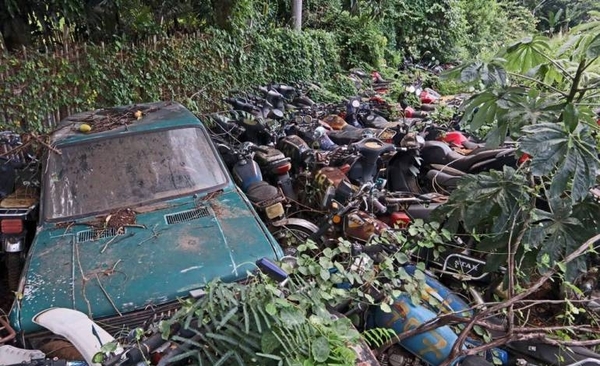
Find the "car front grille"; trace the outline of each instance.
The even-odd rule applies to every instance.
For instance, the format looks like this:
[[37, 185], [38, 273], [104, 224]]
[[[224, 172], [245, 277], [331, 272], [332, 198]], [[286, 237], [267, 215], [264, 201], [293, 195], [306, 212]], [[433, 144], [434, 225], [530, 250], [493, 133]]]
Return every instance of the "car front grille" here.
[[96, 323], [116, 338], [118, 338], [128, 333], [132, 330], [139, 327], [143, 328], [148, 325], [154, 323], [170, 318], [182, 307], [179, 301], [176, 301], [156, 306], [152, 306], [150, 305], [145, 309], [123, 314], [122, 316], [114, 316], [95, 320]]
[[167, 224], [170, 225], [183, 222], [190, 221], [203, 217], [211, 216], [209, 211], [207, 207], [201, 207], [196, 209], [195, 209], [167, 215], [165, 217]]

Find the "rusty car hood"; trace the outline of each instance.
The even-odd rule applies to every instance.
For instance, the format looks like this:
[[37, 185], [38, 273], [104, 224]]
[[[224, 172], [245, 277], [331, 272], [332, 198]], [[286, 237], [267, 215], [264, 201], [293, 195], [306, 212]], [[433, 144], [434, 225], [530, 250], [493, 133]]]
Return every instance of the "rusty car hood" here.
[[64, 225], [47, 224], [38, 232], [26, 264], [25, 283], [19, 306], [12, 306], [11, 322], [24, 332], [34, 332], [40, 328], [32, 322], [32, 317], [42, 310], [52, 307], [64, 307], [76, 309], [90, 315], [95, 319], [114, 316], [169, 302], [189, 295], [190, 290], [199, 289], [214, 278], [233, 281], [245, 278], [248, 271], [256, 270], [253, 263], [261, 257], [276, 258], [282, 255], [281, 249], [268, 233], [246, 200], [235, 189], [208, 200], [189, 198], [170, 201], [171, 204], [136, 214], [136, 224], [106, 231], [95, 229], [80, 224]]

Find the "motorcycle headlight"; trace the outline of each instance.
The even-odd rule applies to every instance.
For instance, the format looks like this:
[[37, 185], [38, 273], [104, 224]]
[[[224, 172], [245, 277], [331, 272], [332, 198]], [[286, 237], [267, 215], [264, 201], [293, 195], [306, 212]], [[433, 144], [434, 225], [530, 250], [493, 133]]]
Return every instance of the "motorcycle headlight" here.
[[270, 206], [266, 207], [265, 211], [268, 218], [271, 219], [278, 217], [283, 216], [284, 212], [283, 204], [280, 202], [277, 203]]

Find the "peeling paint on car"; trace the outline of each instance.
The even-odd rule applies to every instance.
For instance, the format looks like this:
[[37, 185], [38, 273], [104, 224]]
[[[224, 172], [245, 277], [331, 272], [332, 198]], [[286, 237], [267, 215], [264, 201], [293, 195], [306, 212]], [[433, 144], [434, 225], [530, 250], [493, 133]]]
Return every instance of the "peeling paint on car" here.
[[180, 271], [180, 273], [184, 273], [194, 270], [203, 268], [203, 266], [194, 266], [187, 268]]

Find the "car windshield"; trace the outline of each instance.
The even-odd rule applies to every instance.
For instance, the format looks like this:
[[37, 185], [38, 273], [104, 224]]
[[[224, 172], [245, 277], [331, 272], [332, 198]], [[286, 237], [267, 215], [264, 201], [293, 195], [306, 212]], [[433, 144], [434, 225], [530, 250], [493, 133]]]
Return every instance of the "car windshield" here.
[[139, 205], [143, 203], [187, 194], [198, 191], [214, 189], [227, 182], [227, 175], [219, 161], [206, 136], [200, 128], [181, 128], [183, 129], [156, 131], [138, 134], [130, 134], [86, 143], [70, 145], [60, 147], [61, 154], [49, 153], [45, 185], [45, 218], [49, 220], [88, 215]]

